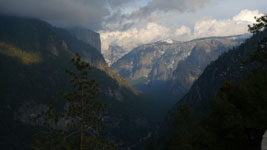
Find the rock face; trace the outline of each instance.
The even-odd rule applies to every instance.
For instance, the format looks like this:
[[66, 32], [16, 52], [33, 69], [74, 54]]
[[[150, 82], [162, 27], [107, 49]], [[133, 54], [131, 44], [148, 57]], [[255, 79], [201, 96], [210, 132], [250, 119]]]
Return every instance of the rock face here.
[[[245, 65], [244, 63], [253, 52], [258, 43], [262, 38], [267, 36], [267, 30], [261, 33], [253, 36], [249, 39], [247, 39], [245, 43], [242, 44], [238, 47], [223, 54], [215, 61], [209, 64], [205, 69], [201, 75], [194, 83], [187, 94], [176, 104], [178, 105], [183, 104], [187, 104], [191, 107], [197, 111], [201, 113], [206, 113], [208, 106], [208, 101], [216, 96], [218, 90], [226, 80], [231, 81], [237, 81], [242, 79], [253, 66], [249, 65]], [[176, 107], [173, 111], [175, 111]]]
[[[186, 59], [191, 62], [195, 64], [206, 64], [215, 59], [222, 53], [230, 48], [239, 44], [244, 38], [243, 36], [232, 36], [234, 37], [229, 37], [215, 38], [217, 37], [210, 38], [200, 39], [187, 42], [175, 42], [171, 43], [163, 42], [158, 42], [141, 46], [136, 48], [113, 64], [112, 67], [114, 69], [123, 77], [129, 80], [139, 80], [145, 78], [148, 80], [167, 80], [178, 77], [177, 76], [173, 76], [173, 72], [178, 69], [181, 65], [178, 64]], [[198, 59], [196, 60], [192, 58]]]
[[104, 54], [104, 56], [108, 64], [111, 65], [117, 61], [119, 59], [125, 54], [125, 50], [119, 46], [117, 45], [110, 45], [108, 51], [107, 50]]
[[147, 44], [136, 48], [113, 64], [112, 68], [116, 70], [120, 75], [128, 80], [132, 80], [135, 81], [143, 79], [148, 80], [152, 79], [157, 80], [167, 80], [171, 75], [170, 71], [175, 69], [178, 61], [181, 60], [190, 54], [190, 51], [186, 51], [186, 49], [192, 49], [193, 45], [177, 43], [173, 45], [168, 43], [162, 42], [156, 42], [158, 43]]
[[178, 95], [183, 96], [202, 72], [204, 69], [210, 62], [215, 60], [220, 55], [233, 47], [238, 45], [248, 37], [248, 35], [240, 35], [242, 36], [219, 37], [214, 37], [198, 39], [186, 42], [179, 42], [175, 41], [171, 42], [158, 42], [141, 46], [136, 48], [129, 53], [124, 56], [111, 66], [112, 68], [117, 71], [120, 75], [129, 81], [132, 85], [136, 87], [140, 90], [144, 90], [144, 86], [139, 87], [142, 85], [146, 85], [153, 84], [153, 87], [156, 87], [155, 82], [162, 84], [163, 83], [168, 83], [169, 88], [173, 95]]
[[[95, 66], [106, 65], [105, 59], [104, 58], [99, 50], [89, 43], [81, 40], [79, 40], [79, 38], [73, 35], [75, 33], [70, 32], [67, 30], [60, 28], [55, 28], [55, 27], [51, 29], [54, 31], [58, 38], [62, 39], [63, 40], [62, 45], [67, 49], [77, 53], [87, 60], [89, 63]], [[80, 29], [76, 31], [83, 31]], [[92, 34], [98, 34], [93, 32], [92, 32]], [[86, 32], [85, 32], [86, 36], [87, 35]], [[88, 30], [83, 30], [86, 31]], [[80, 32], [76, 32], [78, 33]], [[97, 38], [96, 39], [97, 41]]]
[[80, 40], [92, 46], [98, 50], [100, 53], [101, 51], [101, 45], [100, 34], [95, 32], [88, 29], [78, 27], [74, 27], [76, 28], [73, 28], [69, 30], [71, 34]]

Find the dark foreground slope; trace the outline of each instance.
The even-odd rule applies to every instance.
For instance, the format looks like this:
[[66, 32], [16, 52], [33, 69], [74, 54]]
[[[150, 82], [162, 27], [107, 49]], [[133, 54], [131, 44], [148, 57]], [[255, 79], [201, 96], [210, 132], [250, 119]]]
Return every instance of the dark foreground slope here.
[[46, 108], [46, 104], [50, 101], [54, 102], [58, 108], [64, 107], [64, 102], [59, 96], [58, 91], [71, 89], [68, 83], [69, 78], [63, 71], [72, 68], [71, 62], [72, 52], [79, 52], [85, 59], [95, 66], [90, 75], [96, 80], [100, 87], [100, 95], [99, 99], [108, 104], [108, 110], [105, 114], [105, 122], [104, 131], [111, 139], [115, 141], [124, 148], [129, 146], [134, 147], [139, 140], [144, 137], [149, 129], [149, 124], [142, 112], [142, 107], [144, 103], [141, 99], [122, 79], [107, 68], [103, 57], [98, 50], [91, 46], [80, 41], [63, 29], [56, 28], [40, 20], [21, 18], [1, 15], [0, 18], [0, 95], [0, 145], [1, 149], [15, 149], [20, 150], [29, 149], [32, 142], [32, 133], [34, 133], [34, 125], [33, 118]]

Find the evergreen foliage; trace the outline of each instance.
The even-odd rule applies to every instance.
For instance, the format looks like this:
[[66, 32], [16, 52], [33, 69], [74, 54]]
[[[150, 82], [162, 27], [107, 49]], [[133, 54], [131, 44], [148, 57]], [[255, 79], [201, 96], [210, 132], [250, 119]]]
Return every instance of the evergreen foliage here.
[[[260, 63], [261, 63], [262, 67], [265, 65], [266, 68], [267, 62], [267, 37], [264, 38], [259, 43], [256, 51], [253, 56], [252, 54], [251, 61], [256, 61]], [[267, 25], [267, 14], [264, 15], [258, 18], [255, 17], [257, 23], [252, 26], [249, 25], [249, 30], [250, 32], [255, 34], [256, 33], [261, 32], [261, 31], [266, 29]]]
[[[36, 135], [36, 143], [40, 145], [38, 145], [33, 147], [34, 150], [52, 150], [63, 149], [67, 150], [69, 149], [76, 150], [74, 149], [87, 150], [96, 150], [100, 149], [102, 150], [106, 149], [110, 150], [117, 149], [115, 144], [102, 137], [99, 131], [100, 131], [103, 122], [103, 118], [101, 112], [107, 107], [101, 102], [95, 99], [99, 96], [99, 89], [97, 84], [95, 80], [88, 77], [91, 67], [86, 61], [82, 60], [80, 56], [76, 53], [72, 61], [72, 62], [76, 69], [75, 71], [68, 70], [64, 71], [71, 76], [70, 82], [72, 85], [72, 90], [66, 93], [62, 92], [61, 93], [66, 101], [66, 105], [65, 110], [61, 115], [58, 115], [52, 105], [50, 104], [48, 111], [44, 113], [44, 120], [43, 124], [46, 128], [45, 131], [40, 133]], [[60, 121], [64, 121], [64, 125], [60, 125]]]
[[104, 109], [105, 105], [95, 99], [99, 96], [99, 88], [94, 79], [88, 79], [89, 72], [91, 68], [89, 64], [81, 59], [81, 57], [76, 53], [72, 61], [76, 69], [76, 73], [75, 71], [66, 70], [66, 73], [70, 75], [72, 79], [70, 81], [73, 87], [71, 92], [63, 94], [64, 98], [67, 102], [67, 110], [66, 114], [67, 116], [67, 120], [71, 120], [68, 125], [73, 132], [80, 131], [79, 138], [80, 146], [80, 150], [91, 149], [102, 149], [107, 146], [105, 144], [110, 144], [110, 149], [115, 149], [115, 147], [111, 144], [99, 137], [99, 131], [101, 127], [103, 120], [101, 113]]

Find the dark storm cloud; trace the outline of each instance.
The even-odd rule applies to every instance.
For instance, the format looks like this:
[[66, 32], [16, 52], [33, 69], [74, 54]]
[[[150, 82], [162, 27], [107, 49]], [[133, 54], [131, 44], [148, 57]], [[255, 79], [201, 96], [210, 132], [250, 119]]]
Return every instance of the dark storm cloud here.
[[42, 19], [56, 24], [63, 25], [79, 25], [88, 26], [93, 29], [99, 29], [100, 25], [104, 18], [104, 17], [108, 16], [110, 12], [107, 8], [107, 6], [112, 7], [117, 7], [123, 4], [130, 2], [132, 0], [0, 0], [0, 12], [15, 15], [31, 17]]
[[189, 11], [194, 11], [202, 7], [205, 3], [210, 2], [215, 0], [151, 0], [153, 1], [149, 2], [147, 6], [143, 8], [143, 11], [149, 13], [153, 12], [154, 11], [165, 11], [163, 12], [174, 11], [184, 12]]
[[[118, 28], [124, 29], [130, 27], [141, 20], [144, 22], [153, 20], [152, 14], [156, 12], [164, 12], [175, 11], [180, 12], [193, 11], [199, 8], [204, 4], [213, 0], [153, 0], [149, 2], [146, 6], [142, 7], [131, 13], [126, 15], [121, 12], [119, 8], [127, 3], [130, 8], [129, 4], [134, 4], [134, 0], [0, 0], [0, 13], [5, 13], [10, 14], [37, 18], [45, 20], [60, 26], [65, 26], [80, 25], [88, 27], [92, 29], [97, 30], [101, 29], [101, 25], [104, 25], [104, 27]], [[112, 12], [117, 9], [116, 13]]]
[[106, 0], [107, 3], [112, 7], [117, 7], [121, 5], [129, 3], [134, 2], [134, 0]]
[[142, 18], [149, 16], [153, 13], [158, 12], [164, 13], [169, 12], [176, 12], [178, 13], [191, 12], [195, 11], [203, 7], [206, 3], [211, 2], [216, 0], [152, 0], [145, 6], [139, 9], [139, 10], [132, 14], [133, 17], [144, 17]]

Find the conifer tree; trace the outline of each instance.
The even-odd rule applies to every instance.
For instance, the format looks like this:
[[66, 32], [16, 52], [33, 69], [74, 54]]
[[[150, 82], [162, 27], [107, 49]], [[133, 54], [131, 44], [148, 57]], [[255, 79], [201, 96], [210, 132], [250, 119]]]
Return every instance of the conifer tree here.
[[[251, 61], [255, 61], [260, 63], [262, 65], [261, 68], [262, 70], [263, 65], [267, 66], [267, 37], [264, 37], [258, 44], [257, 50], [256, 50], [254, 54], [251, 58]], [[251, 26], [250, 24], [249, 26], [249, 31], [254, 34], [261, 32], [262, 30], [266, 30], [267, 24], [267, 14], [264, 15], [260, 17], [259, 18], [255, 17], [256, 21], [256, 23]]]
[[66, 114], [65, 119], [69, 121], [68, 126], [71, 132], [74, 133], [80, 132], [77, 137], [80, 139], [75, 141], [79, 141], [79, 150], [100, 149], [104, 149], [106, 148], [111, 149], [115, 149], [115, 146], [99, 135], [100, 130], [103, 122], [103, 117], [102, 119], [101, 113], [107, 106], [95, 99], [99, 96], [99, 87], [94, 79], [89, 79], [89, 74], [91, 67], [88, 63], [81, 59], [81, 57], [76, 53], [72, 61], [73, 65], [74, 64], [76, 71], [66, 70], [66, 73], [71, 76], [70, 82], [72, 85], [72, 90], [68, 93], [64, 93], [63, 96], [67, 103]]
[[[44, 130], [34, 136], [35, 140], [36, 146], [32, 146], [33, 150], [101, 150], [113, 150], [117, 149], [116, 145], [112, 142], [109, 141], [100, 135], [100, 130], [103, 123], [103, 118], [101, 113], [107, 106], [95, 99], [99, 96], [99, 87], [94, 79], [89, 79], [89, 74], [92, 67], [77, 54], [75, 54], [72, 60], [72, 62], [75, 67], [75, 71], [69, 70], [64, 71], [71, 76], [70, 82], [72, 86], [71, 91], [66, 93], [62, 92], [60, 93], [66, 101], [65, 111], [59, 115], [55, 110], [52, 104], [50, 104], [48, 110], [40, 117], [44, 120], [43, 123], [43, 127], [46, 129]], [[60, 125], [59, 119], [64, 123]]]

